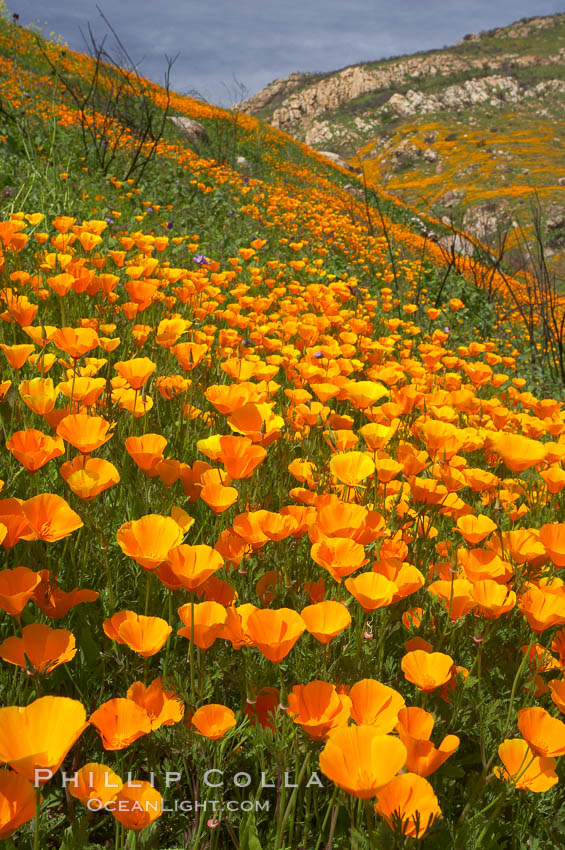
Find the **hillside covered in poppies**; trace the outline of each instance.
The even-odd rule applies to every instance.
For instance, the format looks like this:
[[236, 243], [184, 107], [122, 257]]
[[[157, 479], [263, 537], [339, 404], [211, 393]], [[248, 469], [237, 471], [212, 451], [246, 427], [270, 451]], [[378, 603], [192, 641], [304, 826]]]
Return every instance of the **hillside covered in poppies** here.
[[502, 28], [466, 34], [454, 45], [417, 54], [364, 62], [326, 74], [296, 74], [275, 82], [243, 103], [242, 108], [318, 149], [338, 153], [363, 170], [368, 181], [441, 218], [447, 218], [503, 256], [515, 269], [536, 264], [536, 234], [542, 238], [545, 263], [562, 284], [565, 276], [565, 210], [562, 191], [565, 184], [565, 153], [562, 129], [565, 110], [565, 14], [525, 18]]
[[225, 111], [151, 83], [101, 44], [82, 57], [4, 19], [0, 24], [0, 845], [8, 850], [194, 848], [248, 850], [437, 850], [559, 848], [565, 840], [564, 802], [565, 706], [565, 518], [564, 301], [543, 275], [515, 274], [479, 243], [473, 256], [459, 250], [468, 236], [379, 190], [282, 132], [240, 111]]

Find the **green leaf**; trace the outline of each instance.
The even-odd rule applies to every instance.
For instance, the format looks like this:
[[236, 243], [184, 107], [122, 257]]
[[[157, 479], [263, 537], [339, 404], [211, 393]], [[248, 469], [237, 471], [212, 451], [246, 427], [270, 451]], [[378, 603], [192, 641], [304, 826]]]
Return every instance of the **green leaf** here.
[[263, 850], [259, 837], [255, 820], [254, 812], [251, 812], [247, 817], [244, 825], [242, 824], [240, 831], [240, 850]]

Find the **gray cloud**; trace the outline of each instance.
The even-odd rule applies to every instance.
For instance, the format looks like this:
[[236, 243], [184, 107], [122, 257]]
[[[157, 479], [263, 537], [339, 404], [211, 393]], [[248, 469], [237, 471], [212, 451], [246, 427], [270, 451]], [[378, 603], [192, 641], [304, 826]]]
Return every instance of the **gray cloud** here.
[[[148, 77], [161, 83], [165, 66], [164, 54], [179, 55], [172, 74], [172, 87], [178, 91], [197, 90], [210, 101], [227, 105], [239, 94], [234, 84], [234, 75], [252, 94], [273, 80], [296, 71], [329, 71], [359, 62], [443, 47], [458, 40], [466, 33], [506, 25], [520, 18], [563, 11], [561, 0], [435, 0], [397, 0], [392, 6], [389, 0], [217, 0], [159, 0], [99, 0], [98, 4], [117, 32], [135, 61], [143, 60], [140, 70]], [[73, 50], [85, 51], [80, 31], [86, 32], [89, 21], [98, 38], [106, 31], [93, 0], [8, 0], [10, 11], [20, 13], [20, 24], [38, 23], [47, 37], [52, 32], [61, 36]]]

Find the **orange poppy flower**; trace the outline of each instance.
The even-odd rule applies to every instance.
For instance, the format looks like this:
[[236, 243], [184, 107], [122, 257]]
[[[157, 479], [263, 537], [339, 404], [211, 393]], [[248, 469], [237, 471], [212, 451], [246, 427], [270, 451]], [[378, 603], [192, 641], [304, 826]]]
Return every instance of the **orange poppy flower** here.
[[269, 538], [262, 529], [261, 520], [264, 512], [260, 510], [258, 511], [246, 511], [245, 513], [239, 514], [234, 518], [232, 525], [233, 530], [238, 536], [255, 549], [261, 548], [264, 544], [268, 542]]
[[148, 473], [150, 477], [156, 477], [158, 473], [156, 468], [163, 459], [163, 453], [168, 441], [166, 438], [158, 434], [149, 433], [139, 436], [131, 436], [126, 439], [124, 444], [127, 452], [139, 468]]
[[77, 328], [65, 327], [56, 330], [52, 338], [53, 343], [73, 359], [77, 359], [98, 346], [98, 336], [95, 330], [91, 328]]
[[90, 716], [89, 721], [97, 730], [100, 735], [104, 749], [109, 750], [120, 750], [129, 747], [131, 743], [151, 731], [151, 721], [145, 709], [138, 705], [134, 701], [124, 698], [115, 698], [105, 702]]
[[102, 625], [106, 635], [117, 643], [125, 645], [145, 658], [155, 655], [165, 644], [172, 630], [171, 626], [162, 618], [139, 615], [130, 610], [124, 610], [115, 613], [112, 617], [105, 620]]
[[0, 646], [0, 657], [5, 661], [23, 668], [35, 674], [47, 675], [61, 664], [72, 660], [77, 652], [74, 635], [69, 631], [62, 629], [53, 629], [47, 625], [36, 623], [25, 626], [22, 631], [22, 637], [8, 637]]
[[221, 513], [230, 508], [237, 501], [239, 494], [236, 488], [224, 485], [220, 483], [211, 482], [203, 486], [200, 495], [201, 499], [217, 514]]
[[392, 581], [382, 575], [371, 571], [371, 572], [362, 573], [354, 578], [348, 578], [345, 582], [345, 587], [355, 598], [366, 612], [373, 611], [390, 604], [398, 589], [397, 585]]
[[560, 568], [565, 566], [565, 522], [560, 523], [552, 523], [544, 524], [539, 530], [539, 538], [547, 553], [556, 567]]
[[529, 669], [534, 673], [547, 672], [554, 670], [559, 670], [561, 666], [560, 661], [554, 657], [550, 651], [538, 643], [528, 646], [525, 645], [520, 648], [523, 654], [528, 654]]
[[226, 565], [232, 567], [238, 567], [242, 561], [249, 548], [245, 540], [232, 529], [226, 529], [220, 535], [213, 548], [220, 553], [224, 559]]
[[549, 682], [549, 688], [552, 700], [559, 710], [560, 712], [565, 714], [565, 679], [561, 678], [562, 679], [554, 679]]
[[268, 728], [275, 732], [274, 719], [274, 714], [280, 703], [280, 693], [276, 688], [270, 687], [266, 687], [252, 699], [248, 698], [243, 712], [250, 718], [250, 723], [254, 726], [258, 724], [263, 728]]
[[373, 381], [349, 381], [343, 388], [345, 396], [353, 405], [357, 409], [364, 410], [374, 405], [377, 401], [386, 396], [389, 396], [389, 391], [380, 383]]
[[204, 344], [185, 342], [174, 346], [172, 350], [182, 368], [187, 372], [191, 372], [208, 352], [208, 346]]
[[72, 461], [68, 461], [62, 464], [59, 470], [60, 474], [74, 493], [85, 501], [89, 501], [120, 481], [120, 474], [114, 465], [105, 459], [77, 456]]
[[17, 371], [24, 365], [28, 358], [35, 350], [35, 346], [32, 344], [28, 344], [10, 345], [0, 344], [0, 348], [4, 354], [8, 362], [13, 369]]
[[131, 389], [138, 390], [142, 387], [151, 375], [157, 368], [156, 364], [147, 357], [136, 358], [126, 361], [120, 361], [114, 364], [114, 368], [126, 381]]
[[27, 603], [34, 595], [35, 589], [41, 581], [41, 575], [24, 566], [20, 566], [13, 569], [5, 569], [0, 571], [0, 608], [12, 616], [19, 616]]
[[195, 591], [197, 598], [204, 601], [213, 601], [217, 602], [226, 608], [234, 604], [237, 597], [236, 591], [225, 581], [215, 576], [211, 576], [202, 584]]
[[290, 514], [285, 514], [262, 510], [258, 516], [258, 523], [260, 528], [269, 540], [274, 541], [280, 541], [285, 539], [292, 535], [296, 531], [298, 524], [297, 520]]
[[220, 704], [209, 704], [201, 707], [194, 713], [190, 719], [191, 726], [201, 735], [211, 740], [218, 740], [224, 737], [236, 724], [236, 717], [233, 711], [229, 708]]
[[141, 830], [153, 823], [163, 813], [163, 799], [159, 791], [146, 781], [131, 781], [123, 785], [115, 799], [117, 805], [112, 808], [112, 815], [117, 821], [127, 828], [136, 832]]
[[476, 605], [476, 611], [484, 616], [488, 619], [496, 619], [514, 608], [516, 604], [516, 594], [505, 586], [491, 579], [474, 582], [472, 589], [472, 595]]
[[527, 790], [538, 793], [543, 792], [557, 784], [559, 778], [555, 772], [557, 762], [555, 758], [549, 757], [539, 757], [535, 755], [523, 739], [506, 739], [498, 746], [498, 754], [505, 767], [495, 766], [494, 773], [501, 780], [513, 783], [518, 790]]
[[224, 415], [228, 415], [244, 405], [250, 400], [250, 389], [245, 384], [232, 384], [228, 385], [209, 385], [203, 393], [208, 400], [218, 411]]
[[402, 659], [401, 666], [406, 679], [414, 684], [421, 690], [425, 692], [430, 692], [440, 687], [450, 680], [454, 663], [450, 656], [440, 652], [429, 653], [422, 650], [416, 650], [406, 654]]
[[406, 767], [410, 771], [424, 777], [431, 775], [437, 769], [453, 754], [460, 744], [459, 737], [452, 735], [446, 736], [437, 749], [430, 740], [434, 725], [434, 719], [432, 715], [420, 707], [403, 707], [399, 712], [396, 730], [407, 749], [407, 756]]
[[308, 632], [323, 644], [327, 644], [342, 631], [351, 625], [351, 614], [343, 603], [332, 600], [326, 600], [305, 607], [300, 613]]
[[[227, 619], [226, 609], [218, 603], [213, 601], [208, 601], [200, 603], [188, 603], [178, 608], [178, 613], [185, 625], [182, 629], [178, 630], [178, 634], [191, 640], [193, 636], [194, 643], [201, 649], [206, 651], [217, 639], [223, 635]], [[194, 623], [191, 622], [194, 616]]]
[[377, 800], [375, 806], [375, 811], [384, 818], [394, 832], [406, 836], [419, 839], [424, 835], [437, 817], [441, 817], [441, 811], [438, 800], [430, 783], [422, 776], [412, 773], [404, 773], [396, 777], [383, 787], [377, 790]]
[[66, 615], [71, 608], [84, 602], [92, 602], [99, 598], [99, 593], [93, 590], [76, 588], [69, 592], [64, 591], [58, 587], [56, 582], [50, 575], [48, 570], [41, 570], [38, 574], [40, 580], [33, 592], [33, 600], [44, 615], [56, 619], [60, 619]]
[[82, 520], [69, 506], [65, 500], [56, 494], [46, 493], [30, 498], [22, 504], [23, 513], [37, 538], [49, 542], [57, 541], [71, 534], [83, 525]]
[[34, 818], [36, 813], [35, 789], [32, 783], [22, 776], [7, 769], [0, 769], [0, 840], [6, 840], [21, 826]]
[[434, 479], [425, 478], [411, 478], [409, 483], [413, 500], [417, 503], [421, 503], [435, 505], [441, 504], [447, 497], [447, 488]]
[[238, 382], [247, 381], [255, 375], [257, 367], [256, 363], [246, 359], [234, 358], [221, 362], [221, 369], [234, 380]]
[[24, 501], [18, 498], [0, 499], [0, 523], [3, 528], [0, 538], [0, 542], [3, 548], [12, 548], [20, 539], [29, 540], [35, 540], [36, 536], [23, 511], [23, 507]]
[[129, 411], [136, 419], [146, 415], [153, 408], [153, 399], [145, 392], [140, 392], [127, 388], [117, 388], [112, 393], [112, 401], [117, 403], [120, 409]]
[[57, 329], [55, 326], [47, 325], [42, 325], [36, 326], [30, 325], [23, 328], [24, 332], [31, 338], [34, 343], [44, 349], [52, 339]]
[[77, 413], [80, 406], [92, 407], [95, 404], [106, 388], [106, 381], [104, 378], [82, 377], [73, 373], [71, 377], [65, 382], [61, 382], [57, 385], [57, 389], [67, 398], [73, 402], [73, 410]]
[[213, 461], [219, 460], [222, 454], [221, 446], [220, 443], [221, 435], [217, 434], [200, 440], [197, 443], [197, 447], [200, 452]]
[[222, 436], [219, 440], [221, 454], [220, 458], [230, 478], [237, 480], [251, 477], [255, 469], [268, 456], [265, 448], [254, 444], [252, 440], [246, 437]]
[[164, 690], [161, 679], [156, 677], [148, 687], [139, 681], [132, 684], [127, 691], [127, 697], [145, 710], [151, 722], [151, 727], [153, 731], [163, 726], [169, 726], [181, 721], [184, 715], [184, 705], [178, 695], [171, 691]]
[[452, 424], [448, 422], [443, 422], [435, 419], [426, 421], [422, 427], [423, 438], [429, 455], [434, 459], [436, 458], [448, 461], [459, 451], [463, 443], [463, 438], [460, 431]]
[[442, 602], [447, 611], [451, 621], [455, 621], [464, 616], [473, 609], [475, 602], [473, 595], [473, 586], [471, 582], [466, 579], [460, 578], [456, 578], [451, 581], [447, 580], [439, 580], [431, 583], [428, 587], [428, 592], [438, 597]]
[[64, 445], [62, 439], [55, 439], [35, 429], [14, 432], [6, 442], [6, 447], [14, 456], [29, 472], [34, 473], [52, 459], [64, 454]]
[[387, 734], [393, 730], [397, 721], [399, 712], [405, 705], [404, 699], [396, 690], [373, 679], [364, 679], [354, 684], [349, 693], [352, 704], [351, 709], [351, 715], [356, 724], [374, 727], [380, 734]]
[[373, 562], [372, 571], [384, 576], [395, 584], [397, 589], [392, 598], [392, 604], [419, 590], [425, 583], [425, 579], [421, 572], [414, 566], [397, 558], [388, 558]]
[[107, 802], [114, 799], [123, 786], [122, 780], [111, 768], [99, 763], [92, 762], [84, 765], [76, 772], [73, 778], [67, 785], [70, 794], [92, 810], [102, 809]]
[[397, 449], [397, 459], [403, 466], [404, 474], [408, 476], [417, 476], [428, 466], [429, 458], [427, 451], [418, 451], [416, 447], [410, 443], [400, 443]]
[[250, 603], [246, 603], [241, 605], [230, 604], [226, 609], [226, 622], [221, 637], [231, 642], [234, 649], [238, 650], [243, 646], [249, 646], [252, 642], [246, 630], [247, 625], [247, 621], [250, 615], [259, 609], [254, 605]]
[[386, 484], [390, 483], [395, 477], [403, 471], [403, 466], [399, 463], [391, 458], [381, 458], [375, 458], [375, 463], [377, 475], [379, 482]]
[[[347, 428], [339, 429], [335, 430], [325, 430], [322, 435], [325, 441], [330, 447], [333, 452], [342, 452], [347, 453], [357, 445], [359, 439], [357, 434]], [[347, 471], [351, 474], [352, 467]]]
[[288, 696], [288, 713], [295, 723], [301, 726], [312, 740], [322, 740], [330, 730], [347, 723], [350, 716], [351, 702], [350, 698], [343, 694], [337, 694], [334, 684], [316, 680], [304, 685], [295, 685]]
[[45, 378], [39, 377], [21, 382], [19, 386], [19, 392], [22, 399], [28, 408], [39, 415], [44, 415], [53, 410], [59, 390], [55, 389], [52, 378]]
[[13, 770], [25, 777], [37, 786], [42, 785], [57, 771], [66, 755], [87, 726], [85, 707], [78, 701], [64, 697], [45, 696], [37, 699], [26, 707], [12, 706], [0, 709], [0, 762], [8, 763]]
[[173, 518], [156, 514], [148, 514], [139, 519], [124, 523], [118, 530], [116, 535], [118, 544], [124, 553], [135, 560], [139, 565], [148, 570], [153, 570], [167, 559], [170, 551], [182, 543], [183, 535], [182, 529]]
[[248, 403], [231, 413], [227, 420], [228, 425], [232, 430], [250, 438], [253, 443], [258, 443], [265, 447], [272, 443], [280, 436], [284, 421], [282, 417], [277, 415], [273, 412], [271, 403], [264, 403], [258, 404]]
[[540, 707], [524, 708], [518, 712], [518, 728], [534, 754], [541, 757], [558, 757], [565, 754], [565, 723], [549, 714], [546, 710]]
[[195, 545], [181, 544], [170, 551], [166, 562], [181, 585], [192, 592], [223, 566], [224, 560], [219, 552], [206, 545]]
[[473, 582], [489, 579], [501, 584], [505, 584], [513, 576], [513, 569], [510, 563], [501, 559], [500, 555], [493, 551], [485, 549], [477, 548], [469, 550], [462, 547], [457, 550], [457, 558], [460, 565], [462, 566], [465, 577]]
[[304, 621], [294, 609], [282, 608], [278, 609], [258, 609], [249, 616], [245, 625], [245, 631], [253, 646], [274, 663], [278, 664], [291, 650], [306, 628]]
[[473, 545], [478, 544], [496, 530], [497, 526], [490, 518], [483, 514], [476, 516], [470, 514], [457, 518], [457, 529], [463, 537], [466, 543]]
[[101, 417], [84, 414], [73, 414], [63, 418], [59, 423], [56, 430], [57, 434], [83, 454], [88, 454], [98, 448], [105, 443], [112, 437], [111, 424]]
[[286, 505], [280, 508], [279, 516], [292, 516], [296, 523], [296, 527], [291, 531], [292, 536], [296, 539], [300, 538], [306, 534], [311, 524], [315, 521], [316, 514], [316, 510], [313, 506], [295, 505]]
[[557, 466], [552, 466], [547, 469], [540, 472], [540, 474], [543, 479], [548, 492], [552, 494], [556, 494], [562, 491], [565, 487], [565, 470], [564, 470]]
[[337, 538], [349, 538], [353, 541], [362, 545], [367, 545], [385, 534], [385, 523], [383, 517], [377, 511], [369, 510], [363, 506], [341, 501], [335, 495], [331, 494], [317, 498], [317, 505], [318, 511], [316, 521], [309, 526], [309, 535], [312, 542], [322, 541], [326, 537]]
[[406, 758], [406, 748], [399, 739], [390, 735], [382, 735], [373, 726], [340, 726], [331, 733], [319, 757], [320, 768], [323, 774], [350, 795], [363, 799], [369, 799], [375, 796], [378, 789], [387, 784], [404, 765]]
[[396, 432], [400, 423], [400, 419], [396, 419], [389, 425], [374, 423], [367, 424], [361, 427], [359, 431], [368, 447], [371, 451], [376, 452], [384, 449], [390, 441]]
[[534, 632], [539, 633], [555, 625], [565, 625], [565, 589], [562, 585], [554, 584], [541, 587], [531, 586], [519, 597], [518, 606], [526, 618], [530, 627]]
[[[545, 549], [539, 538], [538, 530], [521, 528], [502, 533], [502, 541], [504, 548], [510, 555], [513, 560], [518, 564], [528, 563], [535, 564], [539, 566], [544, 564], [547, 560]], [[499, 554], [501, 554], [499, 538], [493, 538], [490, 542], [491, 547]]]
[[546, 447], [538, 441], [518, 434], [499, 433], [494, 441], [494, 450], [504, 461], [507, 467], [517, 474], [543, 461], [547, 452]]
[[362, 545], [348, 538], [332, 537], [313, 544], [311, 548], [311, 558], [321, 566], [325, 568], [339, 584], [342, 578], [350, 575], [361, 567], [366, 564], [368, 560], [365, 556], [365, 551]]
[[373, 474], [375, 470], [375, 465], [372, 459], [365, 452], [352, 451], [341, 454], [334, 455], [330, 461], [330, 469], [333, 475], [341, 482], [347, 486], [354, 486]]

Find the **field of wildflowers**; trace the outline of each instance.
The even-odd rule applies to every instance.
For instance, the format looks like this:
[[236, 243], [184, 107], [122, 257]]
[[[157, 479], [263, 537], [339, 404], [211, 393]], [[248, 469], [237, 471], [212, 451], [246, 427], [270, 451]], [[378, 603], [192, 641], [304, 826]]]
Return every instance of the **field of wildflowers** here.
[[[194, 153], [170, 130], [158, 143], [141, 180], [124, 179], [136, 141], [121, 126], [113, 172], [104, 175], [81, 149], [81, 116], [44, 58], [74, 74], [88, 73], [88, 62], [59, 45], [37, 44], [32, 34], [4, 21], [0, 29], [1, 341], [0, 544], [0, 842], [7, 848], [239, 848], [245, 850], [320, 850], [324, 848], [559, 848], [565, 840], [563, 801], [565, 738], [565, 588], [559, 574], [565, 563], [565, 418], [560, 390], [524, 356], [525, 333], [516, 304], [528, 294], [526, 279], [513, 281], [514, 301], [491, 273], [487, 290], [466, 258], [446, 268], [445, 256], [411, 227], [415, 211], [384, 197], [380, 214], [342, 189], [351, 176], [259, 121], [171, 94], [171, 110], [204, 122], [212, 150]], [[211, 154], [228, 127], [252, 173]], [[157, 85], [146, 83], [157, 107], [167, 99]]]

